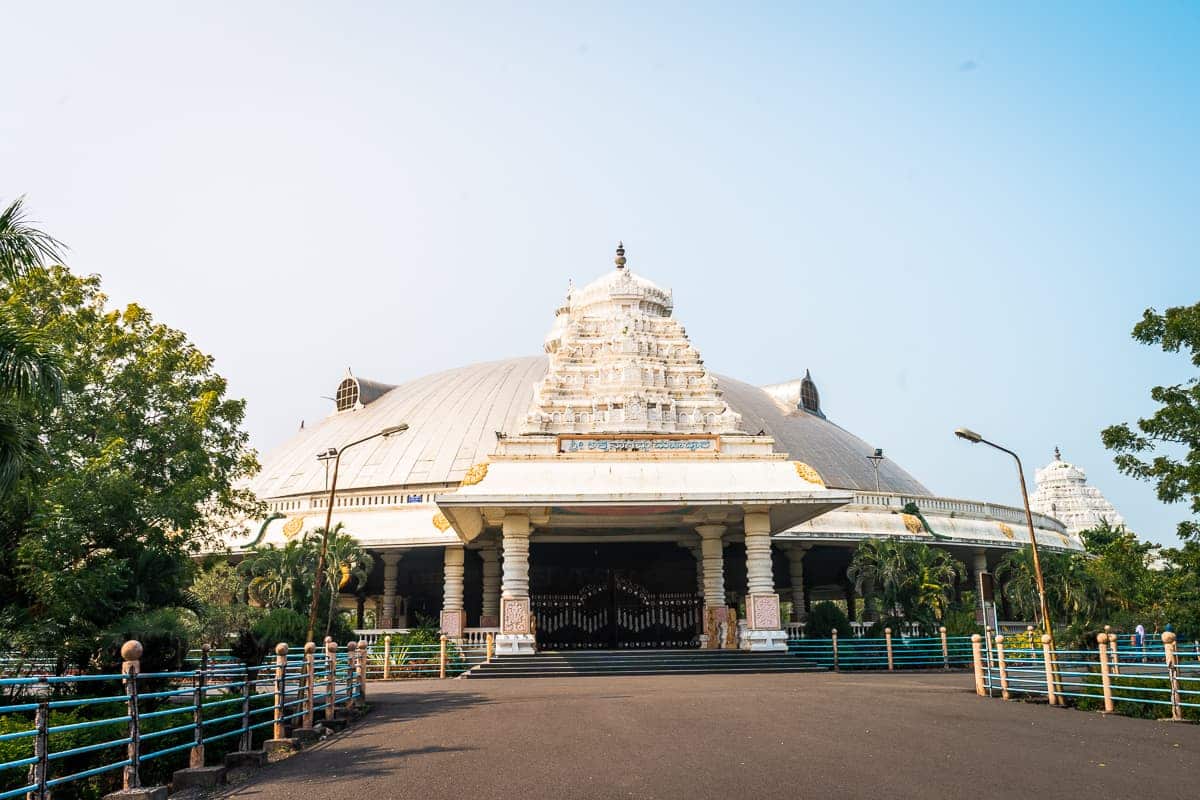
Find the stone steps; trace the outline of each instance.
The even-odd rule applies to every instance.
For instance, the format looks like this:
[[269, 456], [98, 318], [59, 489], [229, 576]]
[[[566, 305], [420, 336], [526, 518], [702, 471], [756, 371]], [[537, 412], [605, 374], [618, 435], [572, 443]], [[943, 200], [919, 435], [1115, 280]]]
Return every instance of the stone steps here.
[[627, 675], [792, 673], [822, 671], [826, 669], [788, 653], [750, 653], [735, 651], [678, 650], [674, 651], [594, 651], [548, 652], [535, 655], [505, 656], [497, 657], [489, 664], [479, 665], [467, 674], [470, 679], [564, 677], [598, 675]]

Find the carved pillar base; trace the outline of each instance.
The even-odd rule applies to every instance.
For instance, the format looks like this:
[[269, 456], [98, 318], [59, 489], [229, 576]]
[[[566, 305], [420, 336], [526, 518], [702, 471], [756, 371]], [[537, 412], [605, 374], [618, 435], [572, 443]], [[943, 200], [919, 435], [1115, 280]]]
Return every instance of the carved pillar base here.
[[462, 610], [441, 611], [440, 622], [441, 632], [451, 639], [460, 639], [463, 635], [463, 630], [466, 625], [466, 612]]
[[747, 624], [745, 630], [740, 632], [741, 649], [755, 651], [770, 651], [787, 652], [787, 634], [780, 626], [780, 600], [778, 594], [751, 594], [746, 597]]
[[495, 637], [496, 651], [500, 655], [533, 654], [536, 650], [536, 646], [530, 610], [530, 598], [501, 598], [501, 608], [500, 633]]

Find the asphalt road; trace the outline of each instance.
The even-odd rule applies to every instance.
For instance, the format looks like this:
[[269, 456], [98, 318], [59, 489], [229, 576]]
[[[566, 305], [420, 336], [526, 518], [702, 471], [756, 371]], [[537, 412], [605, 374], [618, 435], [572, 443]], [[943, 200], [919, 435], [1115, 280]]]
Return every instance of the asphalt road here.
[[1062, 798], [1195, 797], [1200, 765], [1200, 726], [1129, 719], [974, 696], [969, 674], [821, 674], [428, 681], [369, 685], [373, 711], [346, 734], [261, 771], [249, 782], [222, 794], [244, 800], [384, 800], [395, 798], [482, 800], [490, 798], [683, 798], [687, 800], [769, 798]]

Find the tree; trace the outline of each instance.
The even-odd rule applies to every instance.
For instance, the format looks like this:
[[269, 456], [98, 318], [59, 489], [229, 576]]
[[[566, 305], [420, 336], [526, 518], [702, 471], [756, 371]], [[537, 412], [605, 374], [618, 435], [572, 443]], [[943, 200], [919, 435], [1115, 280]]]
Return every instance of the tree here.
[[[1082, 555], [1039, 551], [1047, 603], [1051, 615], [1056, 621], [1087, 622], [1101, 608], [1102, 590], [1094, 575], [1088, 570], [1088, 559]], [[1026, 546], [1005, 556], [997, 567], [996, 576], [1001, 583], [1004, 596], [1012, 605], [1014, 613], [1040, 622], [1040, 603], [1031, 548]]]
[[[1154, 483], [1158, 498], [1165, 503], [1189, 502], [1192, 515], [1200, 515], [1200, 377], [1193, 377], [1180, 384], [1153, 387], [1149, 395], [1160, 407], [1151, 417], [1138, 419], [1135, 430], [1127, 423], [1111, 426], [1101, 431], [1104, 446], [1116, 453], [1114, 460], [1120, 472]], [[1164, 352], [1175, 353], [1183, 350], [1189, 353], [1193, 366], [1200, 367], [1200, 302], [1193, 306], [1169, 308], [1162, 314], [1148, 308], [1131, 333], [1134, 339], [1146, 345], [1159, 345]], [[1193, 519], [1179, 522], [1178, 533], [1183, 539], [1200, 539], [1200, 521]]]
[[875, 594], [881, 599], [886, 614], [900, 613], [908, 620], [917, 622], [928, 628], [936, 627], [943, 619], [952, 601], [957, 583], [965, 574], [965, 567], [947, 551], [918, 542], [887, 539], [870, 539], [861, 543], [856, 550], [846, 574], [865, 598]]
[[211, 358], [197, 350], [182, 332], [158, 323], [140, 305], [109, 309], [97, 276], [77, 277], [61, 266], [31, 270], [0, 289], [0, 313], [40, 335], [59, 355], [63, 368], [61, 403], [57, 407], [22, 408], [43, 444], [43, 453], [0, 509], [0, 590], [15, 609], [6, 624], [23, 628], [48, 651], [94, 643], [97, 632], [138, 610], [181, 605], [192, 567], [188, 557], [235, 520], [258, 511], [258, 503], [237, 484], [258, 467], [241, 426], [245, 403], [227, 397], [225, 380], [215, 372]]
[[[35, 329], [24, 324], [6, 308], [0, 311], [0, 496], [11, 491], [20, 475], [41, 453], [38, 431], [31, 423], [29, 406], [53, 406], [60, 398], [62, 376], [58, 359]], [[0, 280], [9, 285], [48, 263], [61, 261], [62, 244], [32, 225], [25, 217], [22, 198], [18, 198], [0, 213]]]
[[245, 578], [248, 595], [252, 601], [267, 609], [288, 608], [297, 610], [306, 606], [311, 596], [311, 589], [315, 570], [316, 552], [307, 539], [288, 541], [282, 548], [269, 544], [255, 548], [238, 566], [238, 572]]
[[[331, 529], [327, 549], [327, 568], [325, 572], [326, 585], [330, 593], [325, 634], [330, 636], [337, 607], [337, 599], [340, 591], [352, 581], [358, 586], [365, 587], [374, 563], [372, 557], [359, 544], [354, 538], [344, 532], [343, 524], [339, 522]], [[325, 532], [323, 527], [312, 531], [314, 547], [318, 547]]]

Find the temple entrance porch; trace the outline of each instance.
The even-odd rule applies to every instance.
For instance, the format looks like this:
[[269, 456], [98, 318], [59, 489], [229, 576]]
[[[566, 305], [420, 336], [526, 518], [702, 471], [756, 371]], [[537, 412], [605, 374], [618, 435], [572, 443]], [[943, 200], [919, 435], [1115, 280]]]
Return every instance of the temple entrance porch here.
[[604, 542], [569, 544], [532, 542], [530, 549], [530, 599], [538, 650], [661, 648], [697, 648], [703, 629], [704, 602], [698, 587], [696, 560], [692, 553], [671, 542]]

